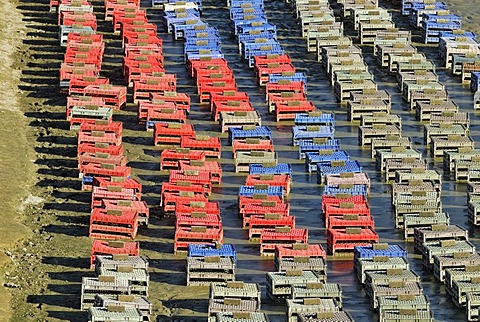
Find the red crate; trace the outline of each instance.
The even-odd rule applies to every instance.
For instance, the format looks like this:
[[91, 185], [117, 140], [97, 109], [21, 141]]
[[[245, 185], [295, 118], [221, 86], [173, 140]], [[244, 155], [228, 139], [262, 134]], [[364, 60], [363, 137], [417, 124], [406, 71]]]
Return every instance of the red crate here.
[[353, 196], [349, 195], [341, 196], [343, 195], [335, 196], [328, 196], [324, 195], [323, 197], [322, 195], [322, 211], [325, 212], [326, 208], [326, 206], [330, 204], [337, 205], [343, 202], [347, 202], [348, 203], [352, 202], [356, 204], [368, 204], [368, 202], [365, 196], [361, 195], [355, 195]]
[[161, 46], [157, 44], [149, 44], [144, 42], [138, 41], [139, 42], [134, 42], [127, 44], [124, 45], [124, 56], [128, 56], [133, 54], [134, 53], [140, 54], [144, 53], [147, 55], [151, 54], [156, 55], [162, 54], [162, 46]]
[[195, 131], [192, 124], [189, 124], [155, 123], [154, 134], [154, 145], [165, 144], [169, 145], [170, 144], [180, 144], [182, 137], [195, 137]]
[[219, 75], [228, 75], [233, 78], [234, 77], [232, 69], [227, 65], [216, 65], [207, 64], [203, 65], [200, 65], [195, 67], [194, 71], [194, 78], [195, 78], [197, 82], [197, 87], [199, 83], [199, 82], [206, 77], [212, 78], [219, 78]]
[[220, 211], [218, 202], [195, 202], [190, 201], [186, 202], [180, 202], [176, 204], [175, 213], [186, 214], [190, 214], [194, 212], [203, 212], [207, 214], [213, 214], [220, 215]]
[[73, 47], [69, 46], [71, 47], [67, 47], [66, 54], [65, 52], [63, 63], [68, 64], [73, 64], [80, 63], [90, 65], [95, 65], [98, 71], [101, 69], [102, 61], [103, 57], [101, 52], [85, 46], [83, 47]]
[[177, 108], [180, 109], [185, 110], [188, 114], [190, 110], [190, 99], [189, 95], [185, 93], [169, 92], [165, 92], [163, 93], [150, 93], [150, 100], [154, 103], [158, 103], [163, 101], [166, 102], [171, 102], [175, 103]]
[[197, 185], [200, 185], [211, 190], [212, 189], [212, 185], [210, 172], [206, 171], [186, 170], [169, 170], [169, 180], [168, 182], [172, 184], [176, 184], [180, 182], [186, 182]]
[[260, 254], [270, 256], [275, 254], [275, 247], [279, 246], [297, 244], [306, 244], [308, 241], [308, 229], [291, 229], [291, 230], [280, 228], [275, 229], [264, 229], [261, 234], [260, 241]]
[[291, 186], [291, 179], [290, 175], [284, 174], [276, 174], [268, 175], [270, 174], [262, 175], [255, 175], [249, 174], [246, 179], [245, 185], [250, 186], [260, 185], [277, 186], [283, 187], [287, 196], [290, 192]]
[[210, 104], [210, 97], [212, 93], [228, 91], [233, 90], [237, 91], [237, 87], [235, 82], [232, 78], [232, 80], [218, 81], [217, 80], [213, 81], [206, 81], [201, 83], [198, 88], [198, 92], [200, 96], [200, 104]]
[[179, 166], [180, 170], [201, 171], [206, 171], [210, 173], [210, 179], [212, 183], [216, 183], [221, 184], [222, 180], [222, 169], [220, 163], [215, 161], [188, 160], [179, 160]]
[[152, 76], [140, 75], [140, 80], [135, 80], [133, 83], [133, 93], [134, 103], [136, 103], [140, 100], [149, 100], [150, 93], [156, 92], [163, 93], [166, 91], [176, 91], [176, 79], [174, 74], [159, 73], [164, 75]]
[[93, 64], [87, 64], [79, 62], [77, 63], [63, 63], [61, 64], [59, 80], [61, 84], [71, 81], [73, 79], [82, 79], [85, 77], [94, 77], [98, 76], [99, 70], [97, 65]]
[[126, 166], [128, 161], [126, 156], [120, 155], [114, 156], [116, 155], [111, 155], [103, 153], [84, 153], [79, 157], [78, 162], [78, 168], [80, 171], [87, 165], [92, 163], [101, 164], [109, 164], [122, 166]]
[[149, 209], [147, 203], [144, 201], [138, 200], [134, 201], [128, 200], [107, 200], [103, 199], [101, 208], [106, 208], [107, 210], [111, 209], [112, 210], [130, 210], [136, 212], [138, 216], [138, 221], [148, 227], [149, 217]]
[[346, 227], [348, 228], [330, 229], [327, 230], [327, 251], [334, 256], [337, 251], [346, 252], [353, 252], [355, 246], [365, 246], [373, 244], [378, 242], [379, 238], [377, 233], [371, 228], [367, 228], [353, 227], [352, 228]]
[[174, 247], [174, 252], [184, 252], [188, 250], [188, 244], [203, 244], [214, 245], [223, 244], [223, 229], [206, 228], [201, 226], [197, 227], [178, 227], [175, 232]]
[[182, 191], [180, 192], [166, 192], [162, 194], [161, 199], [161, 207], [164, 215], [174, 212], [178, 204], [182, 203], [195, 202], [208, 202], [207, 197], [203, 194], [196, 194], [189, 192]]
[[183, 214], [179, 213], [175, 213], [175, 228], [177, 229], [180, 227], [205, 226], [203, 227], [218, 229], [222, 229], [222, 222], [220, 216], [217, 214], [208, 214], [204, 213]]
[[230, 69], [224, 66], [225, 72], [213, 71], [208, 72], [208, 71], [201, 70], [200, 69], [201, 73], [197, 73], [196, 81], [197, 85], [197, 89], [198, 88], [205, 82], [218, 81], [235, 81], [234, 78], [233, 71]]
[[213, 104], [212, 117], [215, 121], [218, 121], [220, 117], [220, 113], [223, 112], [247, 111], [254, 111], [254, 109], [251, 103], [250, 102], [236, 101], [230, 101], [232, 100], [225, 101], [221, 100], [223, 101], [216, 100]]
[[[149, 122], [157, 122], [166, 123], [164, 122], [175, 123], [179, 122], [182, 123], [186, 123], [186, 113], [184, 110], [180, 110], [172, 108], [155, 108], [147, 110], [147, 115], [146, 120], [148, 123], [146, 129], [148, 131], [154, 130], [154, 124]], [[169, 103], [172, 104], [174, 103]]]
[[189, 150], [191, 149], [165, 149], [161, 152], [160, 159], [160, 170], [171, 169], [180, 169], [179, 161], [184, 160], [190, 162], [190, 160], [199, 161], [204, 161], [206, 156], [204, 152], [194, 151]]
[[116, 109], [120, 109], [126, 104], [127, 90], [126, 86], [104, 85], [90, 85], [84, 88], [84, 92], [86, 96], [101, 97], [105, 100], [106, 106]]
[[108, 0], [106, 1], [105, 2], [105, 21], [109, 21], [113, 19], [113, 13], [115, 10], [119, 11], [123, 10], [124, 11], [130, 9], [132, 10], [139, 9], [140, 1], [138, 0]]
[[134, 25], [136, 21], [143, 23], [149, 22], [146, 16], [146, 11], [137, 9], [131, 10], [125, 10], [125, 8], [118, 8], [113, 11], [113, 25], [114, 33], [121, 33], [122, 25]]
[[134, 178], [124, 177], [117, 177], [113, 176], [111, 177], [94, 177], [93, 184], [94, 186], [103, 187], [108, 187], [112, 186], [125, 188], [128, 189], [133, 189], [138, 199], [141, 199], [142, 187], [141, 183]]
[[343, 216], [333, 216], [329, 219], [329, 223], [327, 228], [332, 229], [351, 227], [374, 228], [374, 222], [372, 217], [370, 216], [345, 215]]
[[125, 25], [122, 29], [122, 31], [121, 36], [124, 42], [121, 47], [123, 47], [125, 43], [125, 37], [127, 37], [131, 36], [135, 34], [140, 34], [157, 35], [158, 31], [157, 29], [157, 25], [147, 22], [143, 24], [129, 25]]
[[291, 63], [285, 62], [287, 63], [273, 62], [274, 63], [259, 64], [255, 64], [254, 68], [257, 80], [260, 86], [266, 85], [269, 81], [269, 74], [281, 74], [284, 76], [290, 76], [294, 75], [295, 71], [295, 67]]
[[68, 96], [67, 98], [66, 111], [66, 120], [69, 121], [71, 120], [71, 109], [74, 107], [98, 108], [102, 107], [106, 107], [104, 99], [100, 97], [80, 96]]
[[337, 204], [326, 204], [324, 211], [324, 218], [326, 227], [329, 227], [329, 220], [331, 216], [339, 217], [343, 217], [343, 215], [356, 215], [364, 217], [366, 216], [370, 217], [371, 213], [369, 208], [368, 203], [341, 202]]
[[106, 143], [82, 143], [77, 146], [77, 158], [83, 154], [86, 153], [107, 153], [111, 155], [123, 155], [124, 151], [124, 150], [123, 146], [119, 145], [113, 145]]
[[[163, 46], [163, 42], [161, 38], [156, 35], [156, 32], [152, 31], [148, 31], [144, 33], [126, 31], [124, 34], [123, 40], [124, 46], [132, 44], [155, 45], [156, 45], [160, 48], [164, 47]], [[157, 58], [161, 58], [161, 65], [163, 68], [163, 56]]]
[[211, 195], [211, 187], [205, 187], [204, 185], [192, 183], [187, 181], [177, 181], [175, 184], [167, 182], [162, 182], [161, 194], [162, 198], [161, 205], [163, 204], [163, 195], [168, 192], [189, 192], [194, 194], [201, 194], [207, 197]]
[[93, 28], [93, 30], [97, 31], [97, 24], [96, 17], [93, 12], [75, 12], [63, 11], [58, 15], [59, 25], [68, 26], [76, 26], [89, 27]]
[[243, 218], [243, 228], [248, 228], [250, 223], [251, 216], [264, 216], [268, 214], [276, 214], [282, 216], [290, 216], [290, 205], [285, 203], [269, 202], [265, 202], [260, 204], [247, 204], [242, 208], [239, 209], [239, 216]]
[[71, 79], [69, 83], [69, 87], [68, 92], [69, 95], [84, 95], [84, 89], [89, 85], [105, 85], [109, 84], [109, 78], [102, 77], [98, 76], [88, 77], [90, 76], [84, 76], [80, 78]]
[[249, 138], [245, 139], [235, 139], [232, 145], [232, 149], [235, 159], [237, 151], [261, 151], [274, 152], [274, 148], [272, 140], [261, 139], [253, 138]]
[[150, 101], [142, 101], [142, 100], [138, 102], [138, 119], [140, 124], [145, 124], [148, 118], [148, 114], [150, 110], [155, 110], [159, 111], [166, 110], [166, 112], [171, 111], [181, 111], [185, 114], [186, 113], [184, 110], [178, 109], [176, 104], [173, 102], [167, 102], [163, 101], [156, 103], [154, 103]]
[[124, 69], [124, 78], [126, 79], [128, 86], [132, 86], [135, 81], [140, 81], [142, 74], [146, 74], [161, 73], [166, 72], [160, 62], [159, 63], [154, 56], [150, 61], [135, 61], [133, 60], [129, 62], [125, 62]]
[[290, 101], [306, 101], [307, 99], [305, 93], [301, 92], [302, 93], [286, 92], [275, 92], [273, 93], [269, 93], [267, 96], [268, 105], [270, 114], [271, 113], [273, 113], [275, 109], [276, 104], [278, 103], [282, 103], [286, 104]]
[[292, 63], [291, 59], [289, 55], [284, 55], [273, 54], [273, 55], [254, 56], [254, 66], [259, 65], [264, 65], [270, 63]]
[[277, 259], [284, 258], [307, 257], [310, 258], [321, 258], [326, 259], [326, 252], [320, 244], [295, 244], [291, 245], [276, 246], [275, 251], [275, 256]]
[[90, 219], [89, 234], [90, 238], [101, 239], [108, 239], [112, 240], [119, 239], [135, 239], [138, 229], [138, 215], [135, 211], [129, 210], [110, 210], [102, 208], [95, 208], [92, 212]]
[[122, 136], [115, 133], [103, 131], [84, 131], [78, 133], [78, 138], [77, 142], [79, 145], [83, 143], [107, 143], [111, 145], [121, 145], [122, 141]]
[[87, 46], [93, 49], [98, 48], [103, 56], [105, 45], [103, 41], [103, 36], [100, 34], [91, 34], [77, 33], [73, 32], [68, 34], [67, 39], [67, 48], [71, 46], [75, 47], [76, 46]]
[[270, 82], [266, 84], [266, 99], [268, 99], [269, 95], [269, 94], [276, 93], [288, 92], [297, 93], [304, 93], [304, 83], [301, 81], [297, 81], [281, 80], [277, 83], [274, 83]]
[[[187, 63], [187, 69], [189, 73], [192, 78], [196, 78], [196, 71], [198, 68], [202, 68], [212, 66], [220, 66], [224, 67], [228, 66], [228, 62], [225, 59], [221, 58], [215, 58], [208, 57], [197, 60], [188, 60]], [[213, 69], [218, 67], [212, 67]]]
[[99, 131], [107, 133], [111, 133], [115, 134], [120, 137], [122, 137], [123, 129], [123, 123], [121, 122], [110, 122], [100, 121], [96, 121], [91, 123], [83, 123], [81, 124], [79, 129], [79, 133], [86, 134], [91, 134], [95, 131]]
[[305, 113], [312, 112], [316, 109], [312, 101], [289, 101], [284, 103], [282, 102], [276, 102], [274, 107], [275, 109], [276, 118], [277, 122], [281, 120], [290, 119], [295, 119], [296, 113]]
[[270, 214], [268, 215], [259, 216], [255, 215], [251, 216], [250, 220], [249, 231], [249, 240], [251, 241], [255, 240], [260, 239], [262, 233], [264, 229], [268, 229], [270, 228], [274, 229], [278, 227], [289, 227], [294, 230], [295, 226], [295, 216], [281, 216], [277, 214]]
[[269, 196], [265, 194], [258, 194], [260, 195], [246, 196], [239, 196], [238, 199], [239, 207], [239, 211], [240, 211], [247, 205], [261, 205], [265, 203], [266, 202], [275, 202], [278, 204], [284, 203], [281, 197], [279, 196]]
[[221, 157], [221, 143], [219, 137], [214, 137], [199, 135], [194, 136], [196, 137], [182, 137], [181, 142], [181, 148], [188, 148], [194, 151], [201, 151], [205, 152], [206, 157], [207, 156], [219, 158]]
[[225, 91], [221, 92], [217, 92], [211, 93], [210, 110], [211, 111], [213, 111], [214, 104], [215, 102], [228, 101], [238, 101], [248, 103], [249, 101], [249, 97], [247, 93], [246, 92], [230, 91]]
[[[81, 176], [99, 176], [108, 177], [113, 176], [122, 177], [126, 177], [130, 176], [131, 172], [131, 167], [125, 166], [116, 166], [108, 164], [100, 164], [92, 163], [85, 166], [81, 171]], [[90, 184], [82, 184], [82, 190], [90, 190], [93, 186]]]
[[91, 208], [93, 209], [102, 207], [102, 199], [117, 200], [127, 200], [138, 201], [138, 199], [134, 189], [131, 189], [113, 186], [105, 187], [95, 187], [95, 185], [92, 189]]
[[94, 240], [93, 243], [91, 253], [90, 267], [92, 270], [95, 266], [96, 255], [120, 255], [139, 256], [139, 242], [128, 242], [114, 241], [98, 240]]

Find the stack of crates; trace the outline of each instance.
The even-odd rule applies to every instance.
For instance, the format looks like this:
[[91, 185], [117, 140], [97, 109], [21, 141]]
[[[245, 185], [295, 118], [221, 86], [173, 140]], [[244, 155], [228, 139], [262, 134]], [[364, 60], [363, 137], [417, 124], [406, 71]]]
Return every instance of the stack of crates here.
[[139, 313], [148, 319], [152, 311], [152, 306], [148, 300], [148, 291], [149, 281], [148, 264], [147, 260], [139, 256], [119, 255], [99, 255], [96, 257], [95, 268], [96, 277], [84, 277], [82, 280], [81, 305], [81, 309], [87, 309], [96, 306], [121, 306], [138, 309]]
[[446, 4], [442, 2], [425, 3], [423, 2], [413, 2], [411, 10], [409, 19], [411, 27], [415, 27], [418, 28], [422, 27], [422, 22], [424, 14], [447, 14], [451, 13], [447, 9]]
[[457, 15], [451, 14], [447, 12], [440, 12], [436, 14], [424, 14], [421, 24], [422, 30], [422, 38], [424, 43], [440, 43], [440, 32], [452, 32], [455, 30], [461, 30], [461, 17]]
[[429, 300], [423, 293], [420, 283], [420, 277], [413, 271], [409, 269], [409, 265], [407, 261], [407, 251], [398, 245], [378, 244], [373, 246], [359, 247], [355, 247], [355, 267], [359, 281], [366, 286], [367, 295], [370, 297], [372, 309], [378, 310], [380, 316], [380, 320], [385, 320], [395, 318], [400, 319], [409, 318], [433, 321]]
[[189, 244], [188, 249], [186, 271], [186, 275], [187, 285], [209, 285], [218, 283], [231, 282], [235, 281], [236, 267], [236, 251], [232, 244], [224, 244], [217, 248], [207, 244]]
[[278, 246], [275, 249], [275, 267], [276, 271], [301, 270], [309, 270], [313, 271], [326, 282], [327, 276], [327, 270], [326, 253], [322, 246], [318, 244], [302, 244], [298, 245]]
[[[233, 316], [235, 313], [237, 319], [242, 319], [242, 321], [250, 321], [245, 319], [251, 318], [251, 314], [259, 314], [261, 303], [261, 295], [260, 288], [258, 284], [240, 282], [236, 281], [237, 282], [229, 282], [212, 284], [210, 290], [210, 295], [208, 311], [208, 322], [213, 322], [222, 321], [218, 319], [224, 317], [222, 314]], [[265, 317], [262, 315], [259, 319], [253, 321], [265, 321]]]

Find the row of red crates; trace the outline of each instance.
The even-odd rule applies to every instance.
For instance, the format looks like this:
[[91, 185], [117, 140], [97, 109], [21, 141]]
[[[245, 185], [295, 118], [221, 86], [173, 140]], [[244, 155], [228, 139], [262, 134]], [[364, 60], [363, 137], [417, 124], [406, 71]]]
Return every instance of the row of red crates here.
[[[266, 86], [267, 95], [269, 110], [271, 113], [275, 113], [277, 122], [281, 120], [295, 119], [295, 114], [313, 112], [315, 109], [313, 102], [307, 100], [305, 93], [305, 84], [301, 81], [293, 81], [288, 79], [288, 76], [292, 76], [297, 72], [289, 55], [278, 55], [258, 56], [254, 57], [254, 70], [257, 78], [257, 82], [262, 86]], [[287, 77], [276, 82], [270, 82], [270, 74], [280, 75]]]
[[[107, 119], [99, 120], [87, 111], [102, 107], [119, 108], [126, 103], [126, 88], [122, 86], [111, 86], [108, 79], [99, 76], [105, 46], [101, 35], [93, 34], [70, 33], [67, 37], [67, 47], [64, 62], [61, 69], [61, 81], [69, 80], [69, 96], [67, 100], [66, 117], [71, 123], [79, 126], [77, 151], [79, 175], [82, 179], [82, 190], [92, 190], [89, 236], [94, 239], [92, 250], [91, 266], [94, 267], [95, 255], [104, 254], [121, 254], [138, 255], [138, 242], [111, 242], [107, 240], [135, 239], [140, 222], [148, 226], [149, 212], [147, 204], [141, 200], [142, 186], [138, 181], [130, 177], [131, 168], [127, 166], [127, 159], [123, 154], [122, 140], [123, 126], [122, 122], [113, 122], [110, 115]], [[74, 9], [92, 5], [87, 0], [76, 4], [64, 0], [50, 5], [68, 9], [73, 12], [59, 10], [59, 24], [75, 18], [77, 22], [95, 21], [95, 17]], [[77, 111], [73, 115], [74, 108], [85, 108], [84, 114]], [[85, 73], [75, 67], [82, 67]], [[70, 76], [66, 76], [70, 70]]]

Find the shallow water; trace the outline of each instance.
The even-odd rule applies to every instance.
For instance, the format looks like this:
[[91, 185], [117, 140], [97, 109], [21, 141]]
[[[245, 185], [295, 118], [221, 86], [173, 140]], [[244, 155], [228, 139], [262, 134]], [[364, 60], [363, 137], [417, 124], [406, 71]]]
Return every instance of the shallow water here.
[[[346, 109], [335, 102], [332, 88], [327, 81], [324, 71], [316, 60], [315, 55], [306, 53], [305, 42], [300, 36], [299, 30], [289, 6], [281, 1], [264, 0], [269, 21], [277, 26], [279, 40], [286, 52], [291, 55], [296, 69], [308, 75], [308, 97], [320, 111], [336, 113], [336, 138], [341, 139], [342, 146], [354, 159], [359, 160], [372, 182], [370, 204], [375, 222], [375, 228], [383, 242], [405, 245], [401, 231], [395, 229], [390, 199], [390, 186], [384, 183], [371, 158], [369, 149], [363, 149], [357, 145], [357, 126], [346, 121]], [[247, 92], [254, 107], [262, 116], [262, 122], [273, 131], [274, 143], [280, 162], [291, 163], [294, 171], [292, 191], [289, 200], [292, 206], [291, 214], [296, 216], [296, 227], [309, 229], [309, 243], [320, 243], [326, 248], [326, 230], [319, 210], [322, 190], [316, 182], [316, 175], [307, 175], [303, 161], [298, 160], [297, 151], [291, 144], [291, 122], [275, 122], [274, 117], [268, 114], [265, 102], [265, 90], [257, 85], [253, 69], [249, 69], [246, 61], [241, 60], [235, 38], [231, 34], [231, 27], [228, 21], [228, 9], [223, 1], [204, 1], [203, 20], [220, 30], [223, 52], [234, 72], [239, 90]], [[222, 138], [222, 164], [224, 179], [222, 186], [215, 189], [212, 199], [220, 203], [225, 233], [225, 242], [234, 244], [238, 250], [237, 280], [259, 283], [263, 290], [262, 307], [269, 315], [271, 321], [284, 321], [286, 306], [270, 302], [265, 295], [265, 272], [273, 271], [273, 260], [262, 259], [259, 255], [258, 245], [248, 243], [248, 232], [241, 229], [241, 221], [237, 215], [237, 188], [244, 183], [245, 174], [234, 174], [231, 149], [223, 133]], [[189, 119], [198, 131], [209, 132], [213, 135], [219, 135], [218, 125], [209, 119], [208, 106], [199, 106], [194, 83], [188, 76], [183, 65], [183, 42], [175, 42], [169, 34], [161, 33], [164, 44], [164, 52], [167, 72], [177, 74], [178, 91], [190, 93], [193, 103]], [[411, 137], [415, 148], [421, 151], [432, 168], [442, 172], [442, 163], [430, 158], [428, 149], [423, 145], [423, 125], [416, 121], [397, 91], [395, 78], [377, 67], [370, 48], [366, 47], [364, 53], [371, 72], [374, 73], [379, 89], [386, 89], [392, 96], [392, 113], [402, 115], [403, 135]], [[373, 314], [369, 307], [369, 301], [355, 277], [352, 260], [328, 260], [328, 281], [342, 284], [344, 308], [358, 321], [373, 321]], [[464, 311], [457, 310], [448, 298], [442, 285], [435, 281], [432, 274], [422, 270], [421, 255], [413, 253], [413, 245], [407, 244], [411, 268], [421, 276], [423, 287], [431, 302], [436, 321], [458, 321], [467, 320]], [[467, 223], [465, 184], [459, 184], [444, 178], [442, 197], [444, 211], [450, 214], [452, 224], [458, 224], [469, 229], [471, 240], [478, 246], [478, 231]], [[452, 99], [459, 105], [461, 110], [471, 112], [471, 134], [475, 140], [479, 140], [478, 115], [474, 115], [472, 107], [472, 94], [468, 88], [460, 86], [459, 80], [452, 78], [446, 70], [437, 69], [441, 82], [446, 85]], [[415, 44], [432, 59], [438, 64], [436, 47]], [[150, 11], [151, 19], [160, 19], [160, 12]], [[405, 26], [404, 19], [395, 12], [396, 22]], [[184, 283], [172, 275], [169, 284]], [[172, 231], [171, 221], [167, 220], [162, 224]], [[195, 310], [198, 304], [189, 308]], [[413, 38], [418, 39], [418, 31]]]

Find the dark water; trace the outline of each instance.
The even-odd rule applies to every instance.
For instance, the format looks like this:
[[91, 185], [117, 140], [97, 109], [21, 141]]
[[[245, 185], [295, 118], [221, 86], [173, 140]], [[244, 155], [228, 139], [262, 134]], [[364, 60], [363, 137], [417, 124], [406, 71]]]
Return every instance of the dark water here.
[[[264, 0], [268, 20], [277, 26], [278, 38], [285, 51], [291, 56], [297, 71], [306, 73], [308, 77], [308, 97], [319, 110], [336, 114], [336, 138], [341, 140], [342, 148], [350, 154], [352, 159], [359, 160], [371, 179], [372, 188], [370, 201], [376, 229], [382, 242], [394, 243], [406, 246], [409, 252], [409, 261], [412, 269], [421, 276], [424, 291], [428, 295], [437, 321], [465, 321], [466, 317], [464, 311], [458, 310], [447, 297], [444, 287], [434, 280], [432, 273], [422, 271], [420, 254], [414, 254], [412, 244], [404, 244], [402, 232], [395, 229], [390, 199], [390, 186], [384, 183], [381, 175], [375, 168], [374, 160], [370, 158], [370, 150], [357, 145], [357, 126], [348, 122], [346, 118], [346, 109], [335, 102], [333, 90], [314, 54], [306, 53], [305, 41], [300, 36], [299, 27], [289, 6], [281, 1]], [[274, 117], [268, 114], [265, 98], [265, 90], [257, 85], [253, 69], [248, 69], [248, 63], [239, 57], [237, 43], [231, 32], [232, 28], [229, 22], [229, 13], [224, 1], [204, 1], [203, 18], [208, 24], [220, 29], [223, 53], [234, 73], [239, 90], [247, 92], [254, 107], [262, 116], [262, 122], [273, 131], [275, 149], [281, 162], [291, 163], [294, 171], [292, 192], [289, 198], [297, 228], [309, 228], [309, 243], [321, 243], [326, 249], [326, 232], [320, 210], [322, 190], [316, 182], [316, 174], [310, 175], [305, 171], [303, 160], [298, 160], [297, 151], [291, 144], [291, 122], [275, 122]], [[192, 111], [189, 118], [198, 132], [209, 132], [222, 137], [222, 166], [224, 173], [223, 186], [216, 188], [212, 199], [220, 203], [225, 232], [225, 242], [235, 244], [238, 252], [238, 263], [237, 280], [259, 283], [265, 291], [265, 273], [274, 270], [273, 261], [259, 257], [259, 246], [248, 243], [248, 232], [241, 228], [241, 221], [237, 215], [237, 188], [245, 182], [245, 174], [234, 174], [231, 149], [228, 145], [225, 134], [220, 135], [217, 124], [210, 120], [208, 107], [199, 105], [194, 81], [188, 77], [183, 62], [183, 46], [181, 41], [175, 42], [169, 34], [161, 33], [164, 43], [164, 52], [167, 72], [177, 74], [178, 92], [186, 92], [192, 96]], [[416, 121], [397, 91], [395, 78], [376, 66], [371, 47], [365, 47], [363, 52], [379, 88], [387, 90], [392, 96], [392, 113], [402, 115], [403, 135], [411, 137], [415, 148], [423, 153], [431, 168], [443, 172], [441, 162], [432, 159], [423, 143], [423, 125]], [[370, 321], [375, 319], [369, 308], [369, 300], [354, 275], [353, 260], [328, 260], [328, 281], [342, 284], [344, 307], [357, 321]], [[467, 223], [465, 184], [459, 184], [444, 178], [442, 197], [444, 211], [450, 214], [452, 224], [458, 224], [469, 229], [471, 240], [479, 245], [478, 231]], [[461, 110], [471, 112], [471, 134], [476, 142], [479, 137], [479, 116], [473, 114], [473, 94], [456, 79], [452, 78], [447, 71], [439, 68], [437, 72], [442, 83], [446, 85], [452, 99], [459, 105]], [[271, 321], [285, 321], [286, 305], [273, 303], [263, 294], [262, 309], [268, 313]], [[436, 46], [426, 46], [419, 44], [419, 50], [438, 63]], [[396, 24], [407, 26], [397, 9], [394, 14]], [[149, 11], [151, 20], [160, 20], [161, 12]], [[418, 32], [413, 34], [416, 41], [419, 36]]]

